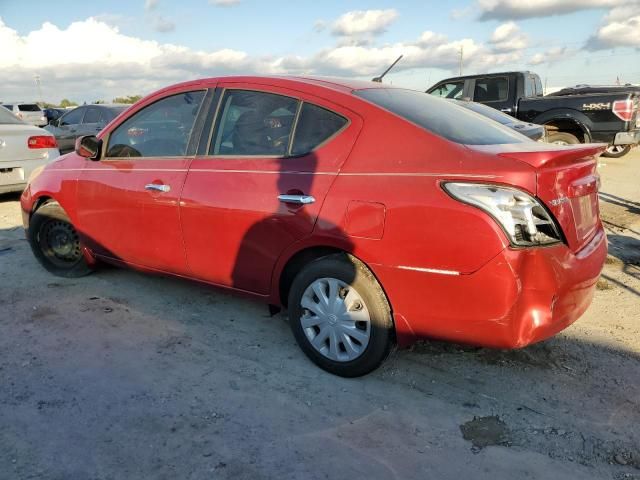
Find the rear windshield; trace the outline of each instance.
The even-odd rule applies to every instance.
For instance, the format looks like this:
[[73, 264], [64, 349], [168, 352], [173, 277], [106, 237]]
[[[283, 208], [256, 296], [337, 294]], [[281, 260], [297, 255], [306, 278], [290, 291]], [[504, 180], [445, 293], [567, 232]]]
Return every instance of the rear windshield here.
[[454, 104], [450, 101], [417, 91], [392, 88], [374, 88], [354, 91], [354, 94], [371, 102], [435, 134], [453, 142], [469, 145], [485, 145], [523, 143], [529, 140], [510, 129], [467, 109]]
[[36, 104], [19, 104], [18, 107], [19, 111], [28, 112], [36, 112], [41, 111], [40, 107]]
[[24, 123], [8, 110], [4, 108], [0, 108], [0, 124], [22, 124]]

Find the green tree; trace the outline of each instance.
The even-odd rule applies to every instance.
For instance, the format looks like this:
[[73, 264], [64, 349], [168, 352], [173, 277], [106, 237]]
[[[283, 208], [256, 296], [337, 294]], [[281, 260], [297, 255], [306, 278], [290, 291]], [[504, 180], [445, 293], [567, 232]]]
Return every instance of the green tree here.
[[143, 97], [140, 95], [131, 95], [129, 96], [121, 97], [117, 97], [113, 99], [113, 103], [130, 104], [131, 104], [135, 103]]
[[65, 98], [66, 99], [61, 100], [60, 105], [60, 107], [65, 108], [79, 105], [75, 102], [73, 102]]

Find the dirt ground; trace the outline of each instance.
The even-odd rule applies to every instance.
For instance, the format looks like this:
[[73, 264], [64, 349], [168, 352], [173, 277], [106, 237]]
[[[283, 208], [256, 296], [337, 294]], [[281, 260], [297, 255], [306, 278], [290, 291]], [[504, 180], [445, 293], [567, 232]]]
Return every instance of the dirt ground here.
[[601, 159], [602, 209], [610, 237], [610, 254], [593, 305], [579, 322], [549, 341], [518, 351], [495, 351], [427, 341], [395, 354], [381, 369], [361, 379], [347, 380], [324, 373], [309, 362], [296, 345], [283, 316], [269, 317], [266, 306], [189, 282], [107, 267], [81, 280], [53, 278], [36, 263], [23, 236], [17, 195], [0, 196], [0, 479], [106, 480], [111, 479], [323, 479], [346, 478], [389, 479], [640, 479], [640, 150], [620, 159]]

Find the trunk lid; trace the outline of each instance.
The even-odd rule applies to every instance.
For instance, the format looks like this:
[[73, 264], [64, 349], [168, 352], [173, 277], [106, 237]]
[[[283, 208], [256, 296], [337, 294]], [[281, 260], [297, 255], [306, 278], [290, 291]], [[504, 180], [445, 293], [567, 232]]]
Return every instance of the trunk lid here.
[[587, 144], [561, 147], [561, 146], [530, 143], [508, 145], [495, 145], [490, 147], [500, 157], [514, 159], [528, 164], [536, 170], [536, 195], [552, 213], [558, 222], [572, 251], [576, 252], [586, 245], [594, 236], [600, 223], [598, 192], [600, 181], [597, 169], [597, 159], [607, 146], [603, 144]]
[[47, 150], [43, 149], [28, 149], [28, 137], [42, 135], [50, 135], [49, 133], [39, 128], [23, 124], [0, 124], [0, 169], [4, 165], [8, 165], [8, 163], [15, 164], [17, 161], [42, 159]]

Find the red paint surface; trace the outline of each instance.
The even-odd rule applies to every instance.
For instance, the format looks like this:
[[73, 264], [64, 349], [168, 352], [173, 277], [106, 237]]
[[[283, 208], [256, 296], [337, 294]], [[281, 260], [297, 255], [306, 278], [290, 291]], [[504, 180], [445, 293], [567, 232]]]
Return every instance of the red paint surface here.
[[[606, 255], [606, 241], [598, 213], [596, 159], [602, 148], [580, 146], [561, 150], [533, 143], [479, 148], [459, 145], [435, 136], [350, 94], [352, 87], [381, 87], [368, 84], [338, 85], [318, 80], [239, 77], [196, 81], [167, 88], [144, 99], [105, 128], [100, 137], [105, 137], [124, 119], [155, 100], [180, 91], [219, 87], [253, 89], [286, 94], [334, 110], [351, 120], [346, 130], [307, 156], [286, 159], [198, 157], [89, 161], [72, 153], [47, 166], [23, 193], [22, 206], [27, 215], [43, 197], [57, 200], [78, 229], [89, 252], [137, 268], [182, 276], [250, 293], [273, 303], [280, 303], [279, 277], [290, 258], [303, 249], [328, 246], [346, 251], [366, 263], [379, 280], [392, 305], [399, 344], [406, 345], [416, 338], [432, 337], [495, 347], [519, 347], [551, 336], [577, 319], [589, 305]], [[501, 184], [520, 188], [542, 199], [560, 223], [568, 243], [540, 248], [513, 249], [497, 223], [480, 210], [452, 199], [440, 186], [450, 180]], [[300, 206], [285, 205], [276, 199], [280, 193], [302, 193], [317, 198], [314, 204]], [[150, 182], [171, 185], [168, 193], [150, 192], [143, 187]], [[567, 197], [554, 207], [550, 201]], [[459, 273], [449, 276], [435, 271]]]

